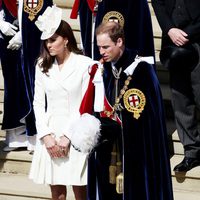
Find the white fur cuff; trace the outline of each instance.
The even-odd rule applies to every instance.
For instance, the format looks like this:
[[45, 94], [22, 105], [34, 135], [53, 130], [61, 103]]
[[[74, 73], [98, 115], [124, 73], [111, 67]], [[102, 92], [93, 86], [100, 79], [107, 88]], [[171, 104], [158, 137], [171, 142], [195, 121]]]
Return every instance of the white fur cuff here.
[[80, 118], [74, 121], [69, 128], [69, 132], [70, 131], [72, 135], [71, 138], [71, 142], [74, 147], [82, 152], [86, 153], [90, 153], [92, 150], [97, 144], [100, 134], [100, 124], [101, 126], [100, 120], [93, 116], [87, 113], [84, 113], [84, 114], [80, 116]]

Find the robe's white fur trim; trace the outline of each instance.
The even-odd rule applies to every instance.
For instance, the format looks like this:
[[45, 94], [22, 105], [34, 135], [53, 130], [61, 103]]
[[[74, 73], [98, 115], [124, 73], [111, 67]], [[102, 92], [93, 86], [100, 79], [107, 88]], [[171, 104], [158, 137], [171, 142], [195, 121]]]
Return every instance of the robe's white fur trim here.
[[100, 135], [100, 120], [93, 116], [87, 113], [84, 113], [84, 114], [80, 116], [80, 118], [74, 121], [69, 128], [69, 132], [70, 131], [72, 135], [71, 138], [71, 142], [74, 147], [78, 149], [82, 152], [86, 153], [90, 153], [95, 146], [97, 145], [98, 139]]
[[140, 62], [146, 62], [150, 64], [154, 64], [154, 57], [152, 56], [144, 57], [136, 56], [136, 57], [133, 63], [128, 66], [124, 71], [125, 72], [127, 76], [132, 75], [134, 71]]

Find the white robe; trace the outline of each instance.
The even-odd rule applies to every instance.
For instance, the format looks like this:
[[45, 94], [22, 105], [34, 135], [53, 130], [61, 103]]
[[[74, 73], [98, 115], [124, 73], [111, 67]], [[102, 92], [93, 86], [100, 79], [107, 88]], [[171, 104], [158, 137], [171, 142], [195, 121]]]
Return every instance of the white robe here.
[[[80, 104], [88, 85], [89, 79], [89, 75], [88, 70], [90, 66], [94, 64], [94, 61], [88, 57], [71, 53], [68, 59], [64, 64], [63, 70], [59, 70], [56, 60], [49, 71], [48, 76], [44, 74], [38, 66], [36, 66], [35, 89], [35, 93], [33, 105], [36, 118], [37, 136], [37, 140], [29, 177], [34, 180], [34, 182], [41, 184], [62, 185], [87, 185], [87, 154], [76, 151], [71, 145], [68, 157], [64, 158], [57, 158], [51, 159], [41, 139], [43, 136], [51, 133], [55, 134], [57, 139], [64, 134], [70, 139], [71, 134], [68, 130], [71, 122], [80, 116], [79, 110]], [[45, 112], [45, 94], [47, 98], [47, 109]]]

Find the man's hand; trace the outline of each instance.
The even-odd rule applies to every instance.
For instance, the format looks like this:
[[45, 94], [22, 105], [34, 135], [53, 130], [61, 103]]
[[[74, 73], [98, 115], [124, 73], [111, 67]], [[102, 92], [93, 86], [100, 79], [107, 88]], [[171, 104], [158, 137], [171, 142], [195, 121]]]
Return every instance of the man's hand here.
[[15, 35], [18, 28], [10, 23], [3, 20], [0, 20], [0, 30], [4, 35], [9, 36], [14, 36]]
[[168, 33], [168, 35], [172, 41], [176, 46], [182, 46], [186, 44], [189, 40], [187, 38], [188, 34], [187, 36], [187, 33], [186, 33], [180, 29], [176, 28], [171, 28]]
[[10, 40], [8, 45], [7, 48], [13, 50], [18, 50], [22, 45], [21, 31], [18, 31], [12, 39]]

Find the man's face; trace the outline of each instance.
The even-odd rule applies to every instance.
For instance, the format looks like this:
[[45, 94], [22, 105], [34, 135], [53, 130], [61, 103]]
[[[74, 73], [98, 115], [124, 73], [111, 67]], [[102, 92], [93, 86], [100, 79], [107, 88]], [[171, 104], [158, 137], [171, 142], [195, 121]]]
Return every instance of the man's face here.
[[120, 38], [116, 41], [118, 42], [113, 42], [107, 33], [105, 33], [97, 35], [97, 45], [99, 49], [100, 53], [103, 58], [105, 62], [116, 62], [119, 58], [121, 55], [122, 48], [121, 50], [122, 45], [122, 39]]

